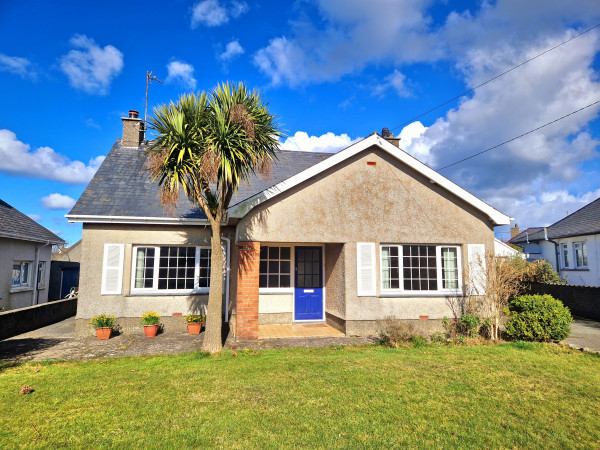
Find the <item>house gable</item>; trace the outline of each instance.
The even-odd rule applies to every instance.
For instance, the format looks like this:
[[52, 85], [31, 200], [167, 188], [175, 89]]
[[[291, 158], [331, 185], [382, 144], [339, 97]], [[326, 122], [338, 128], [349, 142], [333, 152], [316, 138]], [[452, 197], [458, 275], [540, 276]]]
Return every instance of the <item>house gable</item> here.
[[262, 200], [238, 222], [238, 239], [277, 242], [361, 242], [463, 243], [468, 242], [490, 243], [493, 236], [493, 223], [487, 214], [448, 191], [377, 145], [370, 147], [271, 198]]
[[370, 148], [376, 146], [391, 156], [428, 179], [430, 183], [438, 185], [462, 200], [468, 203], [486, 214], [495, 225], [506, 225], [510, 223], [510, 218], [473, 195], [407, 153], [392, 144], [375, 133], [341, 151], [329, 158], [283, 181], [274, 186], [231, 206], [228, 211], [229, 216], [235, 218], [242, 218], [253, 208], [265, 201], [275, 197], [321, 173]]

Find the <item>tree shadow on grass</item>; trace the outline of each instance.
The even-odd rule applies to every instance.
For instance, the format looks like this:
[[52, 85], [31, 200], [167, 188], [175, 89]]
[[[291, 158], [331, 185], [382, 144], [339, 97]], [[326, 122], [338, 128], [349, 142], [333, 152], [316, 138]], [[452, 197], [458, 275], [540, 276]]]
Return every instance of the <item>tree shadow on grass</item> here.
[[[11, 339], [0, 341], [0, 364], [4, 362], [14, 362], [31, 360], [37, 353], [46, 350], [64, 342], [64, 339], [48, 338], [26, 338], [22, 339]], [[6, 364], [0, 365], [0, 370], [6, 367]]]

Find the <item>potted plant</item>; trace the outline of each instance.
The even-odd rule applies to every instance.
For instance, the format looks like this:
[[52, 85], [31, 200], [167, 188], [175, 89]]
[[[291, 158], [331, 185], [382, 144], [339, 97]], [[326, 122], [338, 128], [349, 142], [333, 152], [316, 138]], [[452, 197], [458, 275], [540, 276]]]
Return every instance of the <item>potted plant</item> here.
[[148, 337], [155, 337], [158, 331], [160, 322], [160, 315], [155, 312], [145, 312], [141, 318], [141, 323], [144, 327], [145, 335]]
[[191, 314], [184, 317], [187, 325], [189, 335], [196, 335], [200, 334], [201, 329], [204, 324], [205, 320], [205, 315], [203, 314], [201, 315]]
[[104, 314], [100, 314], [102, 315], [94, 316], [90, 321], [90, 326], [95, 327], [96, 335], [98, 340], [106, 340], [110, 338], [114, 327], [116, 324], [116, 317]]

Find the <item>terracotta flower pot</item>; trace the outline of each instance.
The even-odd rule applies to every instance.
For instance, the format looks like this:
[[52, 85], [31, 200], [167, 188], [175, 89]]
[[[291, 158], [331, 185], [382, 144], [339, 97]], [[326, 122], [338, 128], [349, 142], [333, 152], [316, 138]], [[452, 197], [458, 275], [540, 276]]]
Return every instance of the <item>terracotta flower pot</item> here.
[[202, 327], [202, 323], [200, 322], [195, 322], [191, 323], [187, 323], [188, 333], [191, 335], [199, 335]]
[[146, 337], [155, 337], [157, 334], [159, 328], [159, 324], [156, 324], [152, 325], [144, 325], [144, 330]]
[[97, 338], [99, 340], [108, 340], [111, 336], [111, 335], [113, 328], [111, 327], [101, 327], [95, 329]]

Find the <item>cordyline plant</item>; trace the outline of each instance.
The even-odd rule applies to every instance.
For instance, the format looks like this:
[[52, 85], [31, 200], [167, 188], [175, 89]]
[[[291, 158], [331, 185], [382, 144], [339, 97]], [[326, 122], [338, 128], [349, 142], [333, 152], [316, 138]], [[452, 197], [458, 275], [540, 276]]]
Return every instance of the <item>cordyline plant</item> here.
[[278, 124], [257, 90], [249, 91], [244, 83], [235, 85], [228, 82], [216, 86], [210, 93], [182, 94], [177, 102], [155, 108], [149, 127], [156, 132], [157, 137], [149, 148], [148, 169], [161, 186], [161, 202], [168, 207], [173, 207], [180, 198], [180, 189], [196, 205], [204, 211], [211, 228], [211, 264], [209, 297], [203, 350], [217, 353], [222, 347], [221, 335], [223, 300], [223, 270], [224, 256], [221, 244], [221, 226], [224, 220], [232, 197], [242, 183], [247, 184], [254, 173], [267, 173], [279, 149], [278, 144], [281, 133]]
[[487, 251], [483, 257], [478, 257], [469, 264], [467, 278], [468, 282], [467, 295], [471, 311], [476, 311], [485, 318], [489, 318], [489, 335], [493, 340], [498, 340], [500, 323], [510, 300], [521, 293], [522, 289], [523, 272], [516, 263], [515, 259], [495, 256], [492, 252]]

